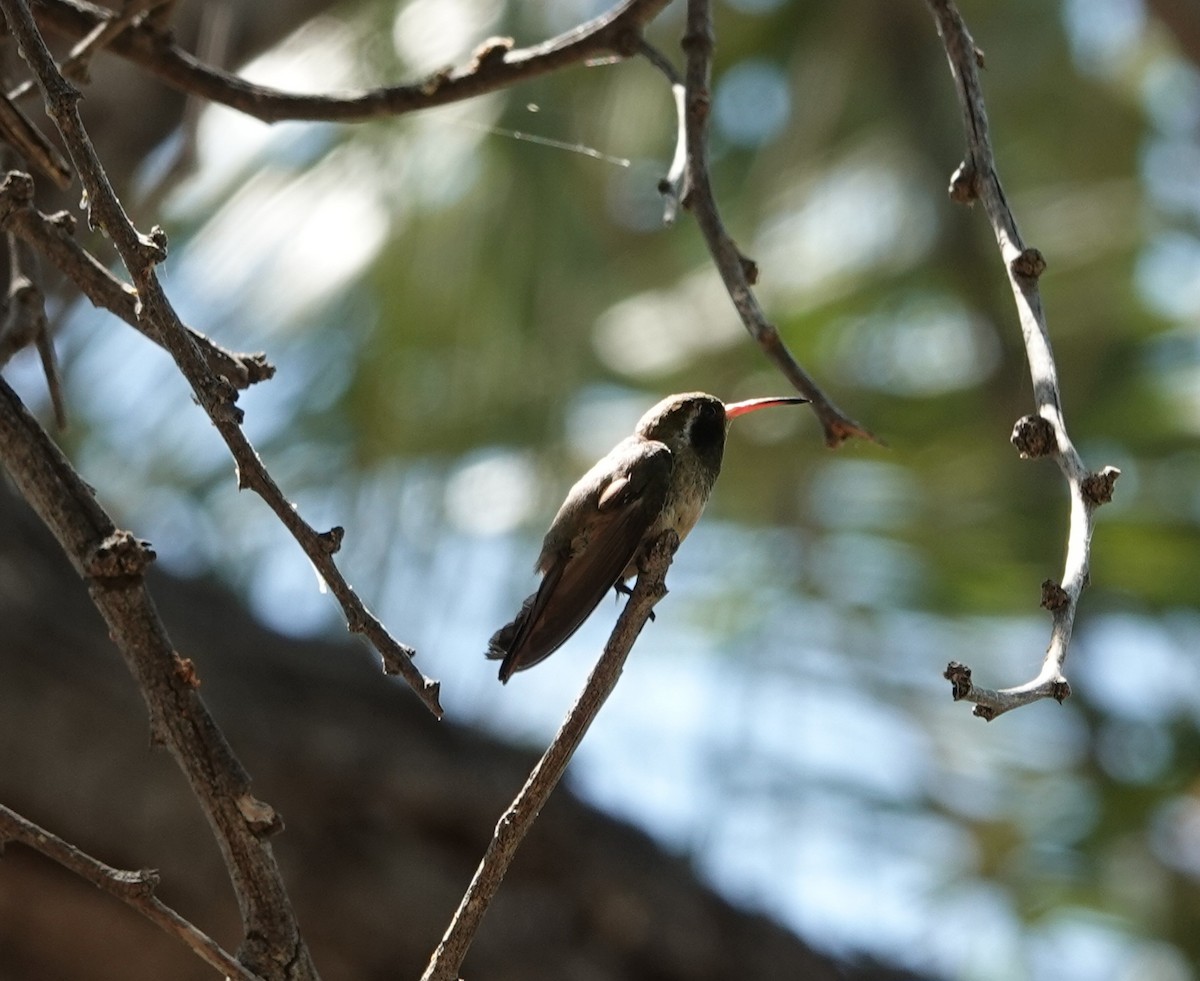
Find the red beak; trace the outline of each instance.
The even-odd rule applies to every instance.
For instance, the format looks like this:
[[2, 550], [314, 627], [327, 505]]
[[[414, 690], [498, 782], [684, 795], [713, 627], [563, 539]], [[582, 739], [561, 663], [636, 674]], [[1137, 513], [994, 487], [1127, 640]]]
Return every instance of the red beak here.
[[777, 405], [806, 403], [811, 400], [801, 397], [767, 397], [726, 404], [725, 411], [727, 419], [732, 419], [744, 414], [763, 408]]

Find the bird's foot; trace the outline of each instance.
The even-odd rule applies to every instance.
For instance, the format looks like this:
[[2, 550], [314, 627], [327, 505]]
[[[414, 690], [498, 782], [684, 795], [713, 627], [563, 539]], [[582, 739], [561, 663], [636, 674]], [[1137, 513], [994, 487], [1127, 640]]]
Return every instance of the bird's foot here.
[[[623, 581], [618, 581], [613, 587], [618, 597], [622, 595], [627, 596], [632, 596], [634, 590]], [[656, 618], [653, 609], [649, 615], [649, 619], [652, 623]]]

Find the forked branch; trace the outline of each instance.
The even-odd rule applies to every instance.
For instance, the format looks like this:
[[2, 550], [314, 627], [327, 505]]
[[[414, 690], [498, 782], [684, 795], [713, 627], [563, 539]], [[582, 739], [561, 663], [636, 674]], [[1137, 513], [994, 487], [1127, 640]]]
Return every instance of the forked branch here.
[[258, 975], [249, 970], [211, 938], [157, 898], [155, 891], [158, 881], [158, 873], [152, 870], [129, 871], [112, 868], [0, 804], [0, 850], [6, 842], [19, 842], [38, 852], [130, 906], [168, 933], [178, 938], [223, 976], [241, 981], [263, 981]]
[[[279, 488], [241, 428], [242, 411], [236, 406], [237, 389], [216, 373], [168, 299], [155, 269], [166, 258], [166, 234], [155, 226], [148, 235], [141, 234], [131, 222], [115, 192], [77, 111], [80, 94], [61, 74], [33, 18], [26, 0], [0, 0], [0, 6], [21, 52], [37, 80], [49, 113], [59, 130], [86, 193], [91, 218], [109, 237], [130, 275], [136, 298], [135, 312], [142, 330], [168, 350], [236, 461], [239, 487], [254, 489], [296, 539], [342, 608], [350, 630], [364, 635], [378, 650], [386, 671], [400, 674], [435, 716], [441, 717], [438, 682], [425, 677], [412, 661], [415, 651], [393, 638], [343, 577], [333, 558], [340, 547], [344, 532], [339, 526], [320, 533], [306, 522]], [[135, 31], [136, 27], [113, 37], [113, 43]]]

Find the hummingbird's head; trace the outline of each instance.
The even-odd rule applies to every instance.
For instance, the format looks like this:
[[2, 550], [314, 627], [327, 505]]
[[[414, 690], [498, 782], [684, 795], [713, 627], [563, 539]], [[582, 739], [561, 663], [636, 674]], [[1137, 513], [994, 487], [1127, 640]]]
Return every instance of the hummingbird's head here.
[[637, 425], [636, 433], [644, 438], [664, 442], [674, 453], [687, 446], [699, 455], [702, 461], [717, 469], [722, 459], [726, 432], [729, 422], [740, 415], [773, 405], [803, 403], [809, 400], [799, 397], [771, 397], [726, 404], [714, 396], [699, 391], [674, 395], [664, 399], [645, 413]]
[[694, 392], [669, 396], [648, 410], [639, 421], [635, 432], [644, 438], [663, 442], [674, 450], [686, 442], [694, 444], [723, 440], [726, 422], [724, 405], [721, 400], [704, 393]]

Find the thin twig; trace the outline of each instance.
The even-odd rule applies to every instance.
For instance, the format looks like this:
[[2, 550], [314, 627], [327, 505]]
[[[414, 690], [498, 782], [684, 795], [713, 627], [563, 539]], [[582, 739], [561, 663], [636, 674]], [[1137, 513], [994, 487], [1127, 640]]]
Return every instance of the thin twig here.
[[52, 336], [50, 323], [48, 319], [43, 329], [39, 332], [35, 340], [35, 346], [39, 356], [47, 383], [47, 390], [50, 397], [55, 424], [59, 431], [65, 431], [68, 426], [65, 397], [63, 391], [62, 379]]
[[661, 535], [651, 549], [626, 606], [616, 624], [603, 653], [561, 727], [519, 793], [499, 821], [483, 857], [444, 936], [435, 951], [420, 981], [455, 981], [469, 947], [519, 847], [559, 781], [583, 737], [616, 684], [631, 649], [657, 602], [666, 594], [665, 577], [679, 542], [678, 536], [670, 530]]
[[[11, 388], [0, 377], [0, 460], [24, 497], [50, 529], [88, 587], [93, 602], [105, 620], [110, 635], [138, 684], [149, 711], [153, 739], [168, 749], [187, 778], [220, 846], [242, 914], [244, 936], [238, 959], [270, 981], [314, 981], [318, 977], [303, 943], [268, 838], [283, 825], [273, 809], [253, 796], [249, 777], [201, 700], [195, 670], [176, 652], [145, 585], [144, 572], [155, 556], [147, 544], [118, 529], [82, 479]], [[21, 0], [4, 0], [6, 15]]]
[[6, 236], [9, 255], [9, 264], [7, 288], [5, 293], [3, 317], [0, 321], [0, 368], [22, 349], [34, 345], [39, 335], [47, 330], [47, 322], [43, 292], [26, 270], [22, 246], [11, 234]]
[[[56, 266], [95, 306], [108, 310], [158, 344], [159, 337], [149, 333], [139, 319], [136, 291], [118, 279], [74, 238], [75, 219], [68, 211], [47, 216], [33, 206], [34, 186], [29, 175], [15, 171], [5, 174], [0, 183], [0, 227], [26, 243]], [[210, 369], [240, 390], [273, 377], [275, 370], [262, 353], [246, 354], [229, 351], [197, 331], [188, 327], [188, 332]]]
[[[74, 45], [59, 67], [64, 77], [85, 83], [90, 81], [90, 63], [95, 54], [107, 46], [117, 36], [136, 23], [146, 22], [150, 14], [173, 0], [128, 0], [120, 12], [105, 10], [105, 14], [91, 30]], [[8, 93], [7, 98], [13, 102], [19, 101], [36, 89], [36, 80], [28, 79]]]
[[653, 45], [642, 37], [637, 49], [654, 67], [664, 75], [670, 84], [676, 113], [677, 127], [675, 152], [667, 173], [657, 186], [664, 199], [664, 225], [672, 225], [687, 194], [686, 179], [687, 173], [686, 87], [683, 78], [669, 59]]
[[38, 852], [130, 906], [168, 933], [178, 938], [203, 960], [226, 977], [249, 981], [263, 981], [260, 977], [240, 963], [214, 940], [157, 898], [155, 891], [160, 876], [153, 870], [126, 871], [113, 868], [0, 804], [0, 844], [13, 841], [19, 842]]
[[16, 104], [14, 100], [0, 92], [0, 133], [26, 163], [30, 164], [49, 177], [62, 190], [69, 188], [74, 176], [69, 165], [58, 150], [41, 132]]
[[[201, 405], [226, 443], [236, 463], [239, 488], [252, 488], [267, 504], [300, 545], [343, 610], [350, 631], [365, 635], [379, 652], [385, 671], [399, 674], [435, 716], [440, 718], [439, 683], [424, 676], [413, 662], [414, 650], [394, 639], [353, 590], [333, 560], [345, 533], [339, 526], [318, 533], [285, 497], [241, 428], [242, 411], [235, 405], [237, 392], [227, 381], [213, 373], [164, 292], [155, 267], [166, 257], [166, 234], [156, 226], [149, 235], [140, 234], [131, 222], [115, 192], [77, 111], [80, 94], [59, 72], [25, 0], [0, 0], [11, 30], [42, 91], [48, 113], [54, 119], [86, 191], [90, 217], [109, 237], [131, 277], [136, 293], [138, 322], [171, 354]], [[129, 35], [128, 31], [115, 36], [114, 43]]]
[[[172, 42], [169, 36], [149, 25], [135, 24], [109, 40], [108, 50], [130, 60], [177, 89], [238, 110], [269, 123], [289, 119], [348, 121], [395, 116], [451, 103], [502, 89], [565, 67], [616, 55], [624, 57], [634, 53], [642, 28], [664, 8], [670, 0], [623, 0], [601, 15], [541, 43], [525, 48], [514, 48], [510, 39], [485, 40], [465, 66], [444, 69], [418, 82], [341, 95], [291, 93], [252, 83], [235, 75], [204, 64]], [[42, 0], [37, 9], [38, 20], [52, 30], [74, 38], [84, 37], [114, 15], [102, 8], [73, 0]]]
[[709, 89], [714, 40], [709, 0], [688, 0], [686, 29], [682, 42], [686, 60], [686, 103], [687, 155], [686, 196], [683, 203], [695, 216], [718, 271], [745, 327], [767, 356], [803, 396], [810, 399], [823, 428], [826, 445], [834, 447], [853, 437], [876, 440], [872, 434], [837, 408], [796, 360], [782, 339], [776, 327], [768, 321], [752, 289], [758, 277], [757, 265], [740, 251], [723, 224], [712, 190], [708, 162], [708, 127], [711, 105]]
[[38, 353], [46, 380], [56, 424], [59, 430], [65, 430], [67, 425], [64, 395], [51, 333], [50, 321], [46, 314], [44, 291], [36, 284], [35, 258], [28, 245], [8, 230], [5, 235], [9, 256], [9, 278], [5, 316], [0, 324], [0, 367], [22, 346], [33, 346]]
[[968, 154], [949, 186], [952, 199], [961, 203], [981, 202], [993, 230], [1016, 302], [1033, 385], [1036, 415], [1019, 419], [1012, 438], [1023, 458], [1053, 455], [1068, 483], [1071, 507], [1066, 559], [1061, 583], [1045, 582], [1042, 589], [1042, 605], [1052, 612], [1051, 639], [1040, 670], [1030, 682], [998, 691], [974, 686], [969, 668], [955, 662], [948, 666], [945, 675], [952, 683], [954, 698], [976, 702], [975, 714], [988, 720], [1018, 706], [1050, 696], [1061, 702], [1071, 691], [1062, 670], [1067, 653], [1081, 590], [1087, 585], [1095, 509], [1110, 499], [1119, 470], [1111, 466], [1094, 473], [1087, 469], [1066, 431], [1057, 372], [1037, 282], [1046, 265], [1039, 251], [1024, 245], [996, 170], [978, 68], [981, 56], [952, 0], [927, 0], [946, 51], [962, 111]]

